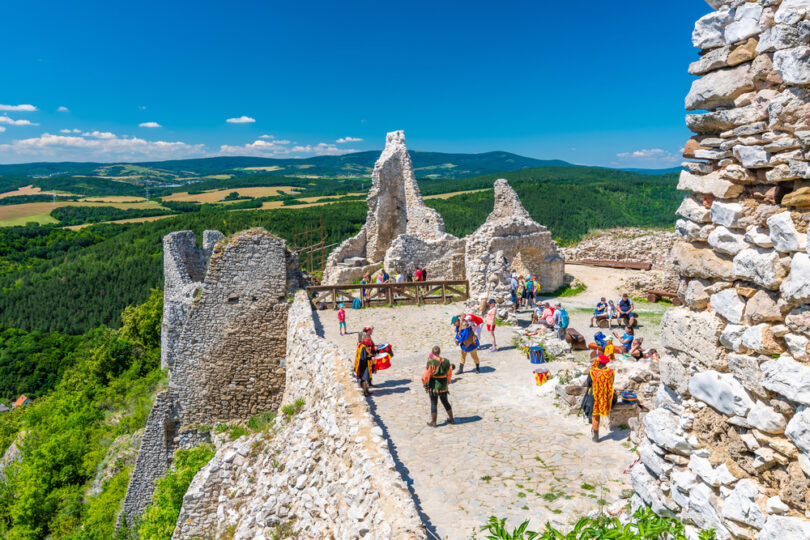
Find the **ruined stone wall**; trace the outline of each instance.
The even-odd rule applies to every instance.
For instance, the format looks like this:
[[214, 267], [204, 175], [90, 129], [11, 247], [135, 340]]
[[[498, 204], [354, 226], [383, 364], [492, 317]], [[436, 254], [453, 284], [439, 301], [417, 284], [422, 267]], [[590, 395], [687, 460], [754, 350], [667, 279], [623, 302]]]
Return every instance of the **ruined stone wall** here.
[[280, 402], [284, 384], [284, 356], [286, 337], [287, 296], [297, 288], [296, 261], [286, 249], [285, 242], [260, 228], [239, 233], [217, 245], [211, 257], [206, 275], [198, 296], [192, 303], [172, 354], [174, 358], [170, 372], [170, 390], [176, 401], [180, 421], [184, 425], [242, 421], [262, 411], [275, 410]]
[[656, 397], [656, 407], [643, 418], [647, 438], [639, 448], [644, 466], [632, 468], [631, 480], [639, 497], [659, 512], [679, 515], [693, 528], [714, 528], [718, 538], [810, 538], [810, 303], [810, 261], [806, 234], [810, 212], [810, 88], [810, 3], [806, 0], [710, 0], [714, 11], [697, 21], [692, 42], [702, 50], [702, 57], [688, 68], [697, 77], [686, 99], [686, 109], [697, 112], [687, 115], [687, 125], [696, 135], [685, 144], [685, 156], [694, 159], [680, 177], [679, 188], [686, 191], [676, 228], [685, 240], [672, 248], [673, 262], [682, 279], [679, 292], [686, 306], [667, 311], [661, 328], [667, 352], [660, 363], [662, 385]]
[[241, 438], [220, 448], [214, 458], [195, 477], [186, 493], [173, 539], [221, 537], [229, 532], [233, 538], [269, 538], [281, 527], [292, 526], [295, 537], [313, 539], [352, 538], [426, 538], [408, 488], [397, 471], [381, 429], [375, 425], [350, 371], [352, 362], [338, 346], [318, 336], [309, 303], [304, 292], [299, 292], [288, 314], [286, 382], [283, 403], [289, 404], [300, 398], [305, 401], [304, 409], [288, 422], [280, 418], [270, 431]]
[[564, 260], [550, 232], [544, 227], [534, 221], [523, 207], [518, 196], [505, 179], [497, 179], [494, 185], [494, 208], [484, 224], [466, 239], [465, 261], [466, 275], [470, 283], [471, 300], [477, 305], [481, 300], [492, 297], [505, 299], [509, 303], [510, 285], [510, 273], [513, 268], [524, 274], [536, 275], [544, 291], [553, 291], [563, 286], [564, 274]]

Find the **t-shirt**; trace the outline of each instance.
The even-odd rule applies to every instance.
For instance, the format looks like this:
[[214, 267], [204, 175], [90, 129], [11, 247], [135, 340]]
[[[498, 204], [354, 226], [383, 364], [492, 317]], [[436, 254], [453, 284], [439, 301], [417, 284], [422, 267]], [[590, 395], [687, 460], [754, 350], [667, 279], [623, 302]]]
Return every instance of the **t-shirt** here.
[[401, 273], [396, 276], [396, 282], [399, 283], [403, 283], [405, 280], [405, 276]]
[[345, 310], [344, 309], [340, 309], [337, 313], [339, 322], [345, 322], [346, 314]]
[[383, 282], [384, 282], [388, 281], [390, 277], [388, 273], [383, 273]]
[[495, 325], [495, 320], [497, 312], [497, 308], [493, 307], [488, 311], [486, 321], [488, 325], [492, 326]]
[[628, 299], [623, 299], [619, 301], [619, 307], [621, 311], [625, 313], [630, 311], [632, 308], [632, 302]]
[[468, 314], [465, 318], [466, 320], [471, 321], [476, 327], [484, 322], [482, 318], [476, 315], [472, 314]]
[[526, 286], [528, 291], [531, 292], [534, 290], [534, 282], [530, 280], [526, 282]]
[[[625, 332], [622, 337], [622, 343], [627, 347], [628, 351], [633, 342], [634, 337], [635, 336], [626, 332]], [[629, 337], [629, 341], [625, 342], [626, 338], [627, 340]]]
[[553, 325], [554, 321], [554, 313], [552, 309], [551, 308], [547, 308], [543, 310], [542, 319], [549, 325]]
[[423, 275], [421, 269], [415, 272], [415, 280], [418, 281], [422, 281], [422, 277]]
[[601, 314], [605, 312], [606, 308], [607, 307], [605, 303], [599, 302], [596, 306], [596, 313]]
[[511, 285], [511, 289], [514, 291], [516, 291], [518, 287], [518, 281], [516, 278], [512, 277], [510, 285]]

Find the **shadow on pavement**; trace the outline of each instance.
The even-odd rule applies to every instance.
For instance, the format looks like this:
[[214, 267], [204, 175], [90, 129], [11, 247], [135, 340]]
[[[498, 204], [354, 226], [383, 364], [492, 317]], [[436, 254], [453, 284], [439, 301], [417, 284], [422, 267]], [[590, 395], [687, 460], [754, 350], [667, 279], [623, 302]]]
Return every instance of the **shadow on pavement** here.
[[459, 417], [455, 417], [456, 425], [458, 425], [465, 424], [480, 421], [482, 420], [482, 417], [478, 415], [473, 415], [475, 416]]
[[406, 385], [414, 381], [411, 379], [393, 379], [384, 382], [380, 384], [375, 384], [373, 388], [389, 388], [399, 386]]

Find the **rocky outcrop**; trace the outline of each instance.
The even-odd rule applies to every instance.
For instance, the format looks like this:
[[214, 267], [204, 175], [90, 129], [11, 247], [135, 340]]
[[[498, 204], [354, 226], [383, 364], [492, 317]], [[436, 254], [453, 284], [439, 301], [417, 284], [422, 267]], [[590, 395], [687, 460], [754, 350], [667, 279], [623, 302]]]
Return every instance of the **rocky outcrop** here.
[[404, 272], [417, 266], [428, 266], [431, 277], [450, 279], [461, 279], [463, 274], [452, 274], [460, 268], [458, 263], [463, 257], [463, 245], [453, 236], [445, 232], [444, 223], [438, 212], [424, 205], [413, 170], [412, 162], [407, 150], [403, 130], [387, 133], [385, 148], [376, 163], [372, 175], [372, 185], [367, 197], [368, 209], [365, 225], [357, 235], [345, 241], [329, 255], [324, 272], [323, 283], [328, 284], [349, 282], [361, 278], [364, 273], [372, 274], [384, 261], [390, 272]]
[[310, 306], [305, 293], [299, 292], [289, 312], [287, 332], [287, 376], [283, 404], [291, 404], [300, 399], [306, 403], [291, 422], [279, 417], [271, 431], [243, 437], [218, 449], [215, 457], [196, 475], [185, 496], [173, 539], [223, 537], [227, 534], [233, 539], [272, 538], [283, 530], [297, 538], [321, 539], [346, 538], [425, 538], [425, 533], [408, 489], [397, 471], [381, 429], [372, 421], [367, 404], [360, 394], [351, 371], [351, 362], [338, 346], [317, 336]]
[[638, 261], [651, 262], [653, 270], [672, 272], [672, 264], [670, 254], [670, 250], [680, 237], [677, 233], [668, 231], [633, 228], [615, 228], [615, 229], [595, 231], [574, 246], [560, 248], [567, 262], [588, 259], [592, 259], [616, 261]]
[[564, 259], [549, 231], [533, 220], [522, 205], [518, 196], [505, 179], [497, 179], [494, 185], [494, 207], [484, 224], [466, 239], [465, 265], [467, 278], [470, 284], [470, 297], [477, 304], [487, 298], [509, 299], [510, 271], [515, 268], [521, 275], [536, 275], [544, 291], [553, 291], [563, 286], [564, 274]]
[[686, 163], [678, 188], [689, 191], [680, 209], [676, 229], [684, 239], [672, 248], [674, 266], [683, 280], [679, 292], [686, 306], [667, 311], [660, 326], [667, 351], [660, 363], [662, 387], [678, 405], [662, 400], [643, 420], [647, 432], [642, 459], [649, 482], [633, 484], [641, 501], [680, 516], [691, 528], [714, 528], [718, 538], [810, 538], [810, 422], [806, 407], [810, 404], [808, 350], [810, 331], [810, 259], [807, 252], [808, 206], [805, 201], [810, 175], [810, 95], [807, 90], [810, 7], [805, 0], [710, 1], [716, 10], [697, 21], [692, 42], [704, 50], [702, 58], [690, 66], [690, 73], [703, 76], [694, 82], [685, 103], [688, 110], [706, 110], [687, 115], [687, 124], [696, 134], [685, 146], [684, 156], [702, 161]]

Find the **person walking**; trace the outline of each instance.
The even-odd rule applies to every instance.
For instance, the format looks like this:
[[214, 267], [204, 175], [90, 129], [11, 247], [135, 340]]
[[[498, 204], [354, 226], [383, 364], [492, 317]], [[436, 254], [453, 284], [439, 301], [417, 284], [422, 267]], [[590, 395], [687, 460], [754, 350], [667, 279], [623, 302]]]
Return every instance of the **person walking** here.
[[451, 406], [448, 399], [449, 391], [449, 385], [451, 381], [453, 367], [448, 360], [440, 356], [441, 352], [439, 346], [434, 346], [427, 362], [425, 373], [423, 374], [423, 381], [430, 400], [431, 410], [431, 418], [427, 425], [431, 427], [436, 427], [437, 423], [437, 409], [438, 401], [441, 400], [448, 417], [448, 423], [455, 424], [455, 422]]
[[516, 312], [518, 309], [518, 297], [517, 293], [519, 285], [519, 283], [515, 272], [513, 271], [510, 281], [510, 291], [512, 303]]
[[497, 347], [495, 333], [497, 309], [496, 307], [496, 303], [494, 299], [488, 299], [488, 305], [489, 309], [486, 315], [486, 327], [489, 334], [491, 338], [491, 345], [490, 352], [497, 352]]
[[369, 389], [372, 381], [373, 369], [373, 360], [376, 350], [368, 332], [365, 330], [359, 334], [354, 367], [356, 378], [360, 383], [362, 387], [364, 396], [368, 397], [372, 395]]
[[590, 369], [586, 384], [593, 398], [592, 423], [592, 438], [594, 442], [599, 442], [599, 433], [600, 417], [609, 417], [611, 408], [613, 403], [614, 393], [613, 383], [614, 381], [614, 370], [606, 366], [610, 362], [610, 358], [604, 355], [599, 355]]
[[569, 317], [566, 310], [563, 308], [561, 303], [557, 303], [553, 316], [554, 328], [557, 334], [557, 338], [561, 340], [565, 340], [568, 326], [569, 326]]
[[477, 352], [479, 346], [479, 342], [469, 322], [464, 320], [458, 316], [454, 316], [450, 322], [456, 327], [456, 335], [455, 340], [461, 350], [461, 358], [459, 368], [459, 374], [463, 373], [467, 355], [470, 354], [474, 361], [476, 368], [476, 373], [480, 373], [480, 364]]
[[339, 309], [337, 314], [339, 325], [339, 332], [342, 337], [347, 332], [346, 327], [346, 314], [343, 302], [338, 305]]

